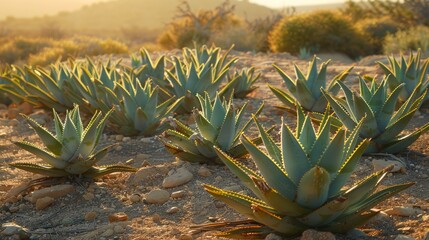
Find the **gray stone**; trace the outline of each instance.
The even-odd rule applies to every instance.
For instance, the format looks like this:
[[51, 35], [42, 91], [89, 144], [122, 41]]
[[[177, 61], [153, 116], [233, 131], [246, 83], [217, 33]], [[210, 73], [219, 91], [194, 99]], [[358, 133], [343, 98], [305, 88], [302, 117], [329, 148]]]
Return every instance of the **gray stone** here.
[[146, 194], [145, 201], [151, 204], [162, 204], [168, 201], [170, 197], [170, 193], [168, 191], [160, 189], [155, 189]]
[[321, 232], [311, 229], [309, 229], [303, 232], [301, 237], [300, 240], [336, 240], [335, 235], [329, 232]]
[[73, 185], [67, 184], [63, 184], [61, 185], [57, 185], [50, 187], [37, 190], [32, 193], [30, 198], [30, 202], [35, 203], [39, 198], [50, 197], [56, 199], [64, 196], [75, 191], [75, 189]]
[[7, 223], [2, 224], [2, 229], [3, 229], [0, 234], [3, 236], [11, 236], [15, 235], [19, 237], [19, 239], [29, 239], [31, 235], [28, 231], [29, 230], [15, 223], [11, 222]]
[[390, 209], [385, 210], [385, 214], [386, 212], [388, 215], [405, 216], [403, 217], [415, 216], [424, 212], [421, 209], [412, 207], [413, 206], [401, 206], [399, 207], [394, 207]]
[[415, 240], [415, 238], [410, 236], [399, 234], [401, 235], [399, 235], [394, 239], [397, 240]]
[[165, 178], [162, 184], [163, 187], [166, 188], [171, 188], [179, 186], [187, 183], [193, 179], [193, 174], [188, 170], [184, 167], [178, 169], [170, 175]]

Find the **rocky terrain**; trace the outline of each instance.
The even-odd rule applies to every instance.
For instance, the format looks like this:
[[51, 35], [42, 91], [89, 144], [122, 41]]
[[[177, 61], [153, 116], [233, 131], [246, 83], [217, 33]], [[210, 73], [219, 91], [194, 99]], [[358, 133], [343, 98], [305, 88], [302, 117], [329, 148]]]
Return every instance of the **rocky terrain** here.
[[[80, 179], [60, 179], [53, 182], [45, 181], [43, 186], [39, 184], [31, 185], [39, 176], [8, 167], [8, 163], [15, 161], [39, 161], [29, 153], [16, 147], [11, 141], [25, 139], [32, 142], [39, 141], [33, 130], [19, 117], [15, 118], [16, 112], [1, 105], [0, 116], [0, 221], [2, 225], [0, 239], [180, 239], [219, 239], [214, 235], [216, 231], [200, 231], [191, 227], [200, 224], [246, 219], [244, 217], [213, 198], [200, 186], [205, 183], [235, 191], [248, 191], [232, 173], [224, 166], [190, 164], [176, 159], [166, 151], [161, 143], [154, 137], [126, 137], [114, 134], [106, 130], [100, 145], [116, 143], [115, 149], [103, 160], [101, 164], [127, 163], [139, 169], [136, 174], [124, 173], [114, 174], [92, 181]], [[394, 172], [389, 174], [382, 185], [410, 182], [416, 182], [412, 187], [377, 206], [381, 211], [375, 219], [360, 228], [367, 236], [354, 236], [360, 239], [429, 239], [429, 148], [427, 143], [429, 134], [425, 134], [410, 147], [409, 151], [396, 155], [373, 155], [363, 157], [351, 179], [350, 184], [368, 175], [376, 169], [392, 163], [396, 165]], [[258, 88], [248, 99], [235, 101], [236, 105], [241, 105], [246, 101], [250, 101], [249, 107], [255, 109], [264, 100], [265, 107], [259, 119], [265, 126], [278, 125], [283, 116], [287, 122], [295, 122], [294, 117], [274, 107], [280, 103], [267, 87], [267, 83], [278, 86], [282, 85], [281, 77], [272, 68], [273, 63], [279, 64], [288, 74], [293, 75], [293, 63], [297, 64], [303, 69], [307, 68], [307, 60], [300, 60], [287, 54], [256, 54], [235, 52], [240, 59], [235, 68], [255, 66], [257, 70], [262, 72], [262, 76], [257, 83]], [[345, 82], [356, 87], [357, 81], [356, 74], [383, 75], [374, 62], [379, 60], [386, 61], [384, 56], [373, 56], [354, 62], [341, 55], [320, 55], [323, 60], [334, 58], [328, 68], [328, 75], [333, 76], [351, 65], [355, 66], [353, 72]], [[48, 127], [52, 127], [51, 114], [47, 111], [38, 109], [30, 110], [24, 105], [20, 111], [26, 111]], [[300, 239], [349, 239], [353, 236], [344, 236], [308, 231]], [[422, 109], [412, 122], [412, 128], [422, 125], [429, 120], [429, 109]], [[180, 119], [192, 124], [191, 116], [180, 116]], [[277, 235], [269, 235], [266, 239], [282, 239]], [[257, 130], [251, 127], [249, 135], [256, 135]]]

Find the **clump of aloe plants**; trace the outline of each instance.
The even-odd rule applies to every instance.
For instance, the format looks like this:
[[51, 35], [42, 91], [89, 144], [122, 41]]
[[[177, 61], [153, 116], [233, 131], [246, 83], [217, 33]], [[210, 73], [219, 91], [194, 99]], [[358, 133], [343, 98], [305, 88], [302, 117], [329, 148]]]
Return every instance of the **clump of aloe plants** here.
[[[193, 115], [196, 125], [195, 129], [190, 128], [185, 124], [175, 119], [172, 119], [172, 129], [166, 130], [162, 135], [160, 139], [164, 144], [168, 151], [177, 157], [184, 161], [213, 164], [219, 164], [223, 163], [218, 158], [214, 149], [215, 146], [236, 157], [244, 156], [247, 153], [242, 145], [238, 143], [240, 134], [246, 130], [250, 125], [251, 119], [246, 121], [243, 119], [247, 103], [235, 110], [231, 98], [229, 101], [223, 100], [217, 94], [213, 102], [207, 92], [204, 97], [198, 94], [201, 110], [194, 109]], [[259, 114], [263, 106], [262, 104], [255, 114]]]
[[400, 184], [387, 187], [381, 190], [376, 189], [388, 172], [389, 168], [374, 173], [348, 188], [343, 188], [356, 166], [362, 154], [370, 143], [369, 139], [360, 140], [359, 133], [364, 126], [364, 120], [360, 121], [354, 128], [348, 131], [344, 128], [339, 129], [331, 138], [331, 125], [332, 117], [326, 112], [317, 132], [309, 118], [298, 108], [298, 117], [295, 132], [286, 123], [281, 125], [281, 140], [278, 144], [259, 123], [255, 120], [264, 143], [264, 149], [259, 147], [245, 135], [241, 135], [241, 142], [249, 153], [256, 166], [258, 171], [251, 169], [218, 148], [215, 148], [219, 157], [226, 165], [254, 194], [256, 198], [232, 191], [222, 189], [209, 185], [204, 186], [206, 190], [216, 198], [255, 222], [223, 232], [219, 236], [231, 238], [263, 238], [272, 232], [288, 237], [297, 236], [307, 229], [314, 229], [336, 233], [345, 233], [363, 224], [376, 215], [378, 211], [370, 210], [374, 206], [395, 194], [411, 186], [413, 183]]
[[84, 127], [80, 116], [78, 105], [71, 110], [66, 112], [66, 116], [64, 121], [62, 121], [55, 110], [53, 111], [54, 117], [55, 133], [52, 133], [32, 119], [24, 115], [30, 125], [35, 131], [45, 146], [41, 147], [27, 141], [19, 141], [14, 143], [19, 147], [32, 153], [43, 160], [43, 163], [27, 162], [22, 162], [10, 163], [11, 166], [27, 171], [52, 177], [59, 177], [75, 175], [80, 175], [92, 178], [115, 172], [136, 172], [135, 168], [125, 165], [108, 165], [96, 166], [96, 163], [100, 161], [108, 152], [111, 146], [108, 146], [96, 151], [96, 148], [98, 144], [104, 128], [106, 120], [110, 113], [108, 113], [103, 116], [101, 112], [97, 112], [90, 120], [86, 127]]

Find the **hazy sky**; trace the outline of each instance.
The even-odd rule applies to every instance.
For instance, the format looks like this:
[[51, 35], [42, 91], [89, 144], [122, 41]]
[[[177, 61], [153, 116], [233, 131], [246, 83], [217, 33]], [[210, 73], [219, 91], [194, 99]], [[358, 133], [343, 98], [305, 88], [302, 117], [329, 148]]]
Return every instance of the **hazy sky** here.
[[261, 5], [265, 5], [270, 7], [274, 7], [276, 8], [286, 6], [293, 6], [306, 5], [319, 4], [338, 3], [345, 2], [345, 0], [250, 0], [250, 2], [253, 2]]

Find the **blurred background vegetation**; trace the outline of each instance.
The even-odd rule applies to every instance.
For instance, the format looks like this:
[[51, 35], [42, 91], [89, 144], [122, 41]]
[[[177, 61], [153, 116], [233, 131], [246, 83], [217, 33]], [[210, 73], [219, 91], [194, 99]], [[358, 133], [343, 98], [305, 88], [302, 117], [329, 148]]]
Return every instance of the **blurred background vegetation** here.
[[[45, 65], [62, 58], [89, 56], [107, 54], [127, 54], [144, 47], [150, 50], [172, 49], [204, 44], [214, 44], [223, 48], [228, 48], [234, 43], [234, 50], [257, 52], [287, 52], [300, 56], [329, 52], [343, 53], [353, 59], [375, 54], [389, 54], [421, 48], [424, 55], [428, 56], [429, 48], [429, 1], [423, 0], [386, 1], [376, 0], [355, 2], [349, 1], [344, 3], [281, 9], [272, 9], [243, 0], [190, 0], [186, 1], [164, 0], [118, 0], [104, 1], [90, 0], [90, 5], [83, 5], [82, 1], [70, 1], [60, 9], [50, 8], [49, 0], [44, 1], [45, 16], [28, 17], [36, 13], [22, 12], [22, 4], [35, 4], [30, 0], [21, 0], [16, 2], [16, 13], [0, 11], [0, 30], [0, 64], [4, 63]], [[14, 9], [14, 1], [9, 1], [8, 5]]]

